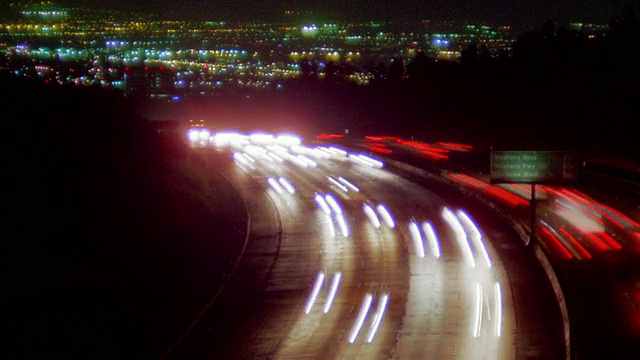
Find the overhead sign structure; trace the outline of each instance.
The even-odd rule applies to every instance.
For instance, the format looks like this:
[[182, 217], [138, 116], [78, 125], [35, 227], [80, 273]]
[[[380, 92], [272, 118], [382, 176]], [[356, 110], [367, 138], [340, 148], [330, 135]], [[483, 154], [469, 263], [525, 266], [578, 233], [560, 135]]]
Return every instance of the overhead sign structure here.
[[491, 156], [490, 183], [524, 183], [531, 184], [530, 206], [531, 210], [530, 225], [530, 237], [528, 245], [534, 244], [536, 240], [535, 232], [536, 222], [536, 184], [558, 184], [570, 182], [577, 180], [578, 167], [576, 154], [572, 152], [560, 151], [492, 151]]
[[573, 152], [561, 151], [493, 151], [491, 154], [491, 162], [490, 177], [491, 183], [515, 183], [544, 184], [565, 183], [577, 180], [578, 168], [577, 154]]

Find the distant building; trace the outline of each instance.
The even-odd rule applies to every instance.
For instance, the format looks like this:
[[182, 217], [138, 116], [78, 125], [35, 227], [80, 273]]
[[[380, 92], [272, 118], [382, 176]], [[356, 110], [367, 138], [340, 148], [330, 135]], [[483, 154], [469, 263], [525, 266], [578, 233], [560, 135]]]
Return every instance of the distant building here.
[[171, 70], [163, 66], [155, 67], [145, 66], [125, 67], [124, 78], [124, 88], [125, 96], [130, 96], [134, 94], [139, 94], [151, 98], [171, 98], [176, 94], [175, 81], [175, 76]]

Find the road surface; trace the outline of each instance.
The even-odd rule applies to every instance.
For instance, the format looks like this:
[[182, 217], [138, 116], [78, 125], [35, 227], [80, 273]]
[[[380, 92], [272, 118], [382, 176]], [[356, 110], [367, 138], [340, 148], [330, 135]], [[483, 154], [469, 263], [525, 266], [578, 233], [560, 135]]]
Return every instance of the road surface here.
[[218, 147], [234, 158], [237, 166], [225, 174], [244, 199], [251, 220], [245, 249], [220, 292], [164, 354], [163, 358], [239, 358], [283, 358], [408, 359], [425, 358], [476, 359], [509, 359], [522, 358], [561, 359], [565, 354], [561, 315], [549, 282], [537, 261], [509, 225], [476, 203], [429, 183], [418, 179], [408, 180], [390, 171], [382, 164], [327, 146], [320, 149], [266, 136], [247, 137], [236, 135], [218, 139]]

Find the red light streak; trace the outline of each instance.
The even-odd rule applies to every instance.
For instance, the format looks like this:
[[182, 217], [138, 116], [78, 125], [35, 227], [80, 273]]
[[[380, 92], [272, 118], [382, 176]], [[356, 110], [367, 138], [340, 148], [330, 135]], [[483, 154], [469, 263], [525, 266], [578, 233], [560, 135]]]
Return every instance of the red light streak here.
[[446, 155], [429, 151], [425, 151], [427, 150], [423, 151], [420, 151], [420, 154], [439, 160], [448, 160], [449, 157]]
[[597, 250], [607, 250], [609, 247], [599, 238], [596, 235], [592, 233], [585, 233], [585, 235], [586, 235]]
[[369, 146], [370, 150], [374, 152], [388, 154], [393, 153], [393, 151], [385, 146], [383, 145], [374, 144]]
[[599, 233], [599, 234], [601, 238], [611, 249], [616, 250], [620, 250], [622, 247], [620, 243], [618, 242], [611, 236], [605, 232], [604, 232]]
[[550, 240], [550, 244], [556, 251], [556, 253], [566, 260], [571, 260], [573, 257], [569, 251], [565, 247], [558, 238], [553, 235], [548, 229], [544, 227], [540, 227], [541, 233], [544, 234], [546, 239]]
[[376, 141], [389, 141], [391, 140], [400, 141], [400, 138], [392, 136], [367, 136], [363, 137], [367, 140]]
[[462, 177], [455, 174], [449, 174], [449, 176], [455, 179], [472, 186], [477, 188], [481, 187], [480, 186], [474, 183], [463, 178]]
[[571, 244], [572, 246], [581, 256], [582, 257], [586, 259], [591, 259], [592, 255], [573, 237], [570, 233], [563, 228], [558, 229], [568, 240]]
[[574, 189], [573, 192], [590, 201], [597, 204], [604, 209], [613, 213], [622, 218], [636, 227], [640, 227], [640, 224], [639, 224], [633, 220], [622, 213], [616, 210], [593, 199], [583, 193], [579, 191]]
[[344, 135], [342, 134], [327, 134], [323, 133], [316, 136], [317, 139], [329, 139], [344, 138]]
[[413, 149], [430, 151], [440, 153], [446, 153], [450, 152], [450, 150], [433, 146], [422, 142], [406, 140], [398, 140], [399, 143], [406, 145], [413, 148]]
[[492, 194], [513, 205], [519, 205], [528, 204], [529, 202], [503, 189], [496, 186], [493, 186], [487, 183], [477, 179], [464, 174], [449, 174], [449, 176], [468, 184], [469, 184], [477, 188], [481, 188]]
[[464, 144], [457, 143], [443, 142], [438, 142], [439, 145], [457, 149], [462, 150], [469, 150], [473, 148], [472, 146]]

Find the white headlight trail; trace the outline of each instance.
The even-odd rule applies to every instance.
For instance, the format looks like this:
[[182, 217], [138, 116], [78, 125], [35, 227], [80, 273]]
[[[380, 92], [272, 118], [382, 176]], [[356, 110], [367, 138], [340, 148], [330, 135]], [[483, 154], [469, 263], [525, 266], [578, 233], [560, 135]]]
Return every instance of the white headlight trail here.
[[381, 224], [375, 212], [369, 205], [365, 204], [364, 204], [363, 208], [365, 213], [375, 228], [380, 228]]
[[350, 333], [349, 338], [349, 343], [354, 343], [358, 335], [370, 308], [373, 297], [370, 293], [367, 293], [360, 308], [358, 315]]
[[316, 194], [314, 198], [319, 207], [327, 214], [331, 214], [331, 209], [321, 194]]
[[439, 241], [435, 232], [432, 226], [429, 222], [424, 222], [422, 226], [429, 247], [429, 251], [434, 257], [438, 258], [441, 256], [440, 252], [440, 248]]
[[327, 177], [330, 183], [337, 187], [344, 192], [348, 192], [348, 188], [344, 185], [339, 182], [330, 176]]
[[280, 177], [279, 180], [280, 184], [291, 194], [293, 194], [295, 193], [295, 189], [291, 183], [290, 181], [283, 177]]
[[412, 221], [409, 225], [409, 228], [412, 239], [413, 240], [416, 251], [416, 253], [420, 258], [424, 258], [425, 254], [424, 250], [423, 241], [420, 231], [416, 223]]
[[340, 182], [346, 186], [351, 190], [357, 192], [359, 192], [360, 191], [358, 187], [357, 187], [352, 183], [346, 179], [342, 177], [339, 177], [338, 180]]
[[322, 272], [320, 272], [317, 277], [307, 302], [304, 310], [305, 314], [309, 314], [315, 302], [321, 288], [324, 282], [325, 274]]
[[283, 190], [279, 183], [273, 178], [268, 178], [267, 181], [272, 188], [279, 194], [283, 194]]
[[468, 242], [466, 233], [458, 218], [447, 208], [444, 208], [443, 213], [443, 217], [445, 221], [449, 224], [453, 231], [457, 242], [461, 249], [464, 258], [468, 265], [473, 268], [475, 267], [475, 261]]
[[325, 196], [325, 199], [328, 204], [331, 208], [336, 214], [342, 214], [343, 212], [341, 207], [333, 196], [329, 194]]
[[492, 263], [485, 246], [482, 240], [482, 237], [476, 225], [466, 213], [462, 210], [458, 210], [457, 214], [460, 219], [469, 231], [470, 238], [476, 251], [480, 253], [487, 267], [491, 267]]
[[369, 332], [367, 339], [367, 343], [371, 343], [373, 340], [381, 322], [384, 316], [385, 311], [389, 300], [389, 295], [386, 293], [382, 295], [382, 296], [378, 303], [377, 308], [373, 316], [373, 320]]
[[341, 274], [342, 273], [338, 272], [333, 275], [328, 295], [323, 311], [325, 314], [328, 313], [331, 307], [339, 286], [341, 279]]
[[388, 227], [393, 228], [395, 228], [395, 222], [389, 211], [384, 204], [378, 204], [377, 209], [383, 219]]

